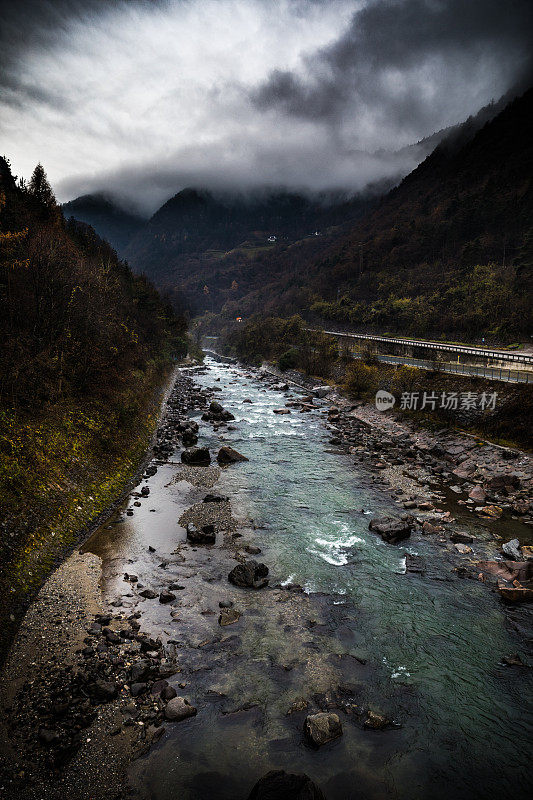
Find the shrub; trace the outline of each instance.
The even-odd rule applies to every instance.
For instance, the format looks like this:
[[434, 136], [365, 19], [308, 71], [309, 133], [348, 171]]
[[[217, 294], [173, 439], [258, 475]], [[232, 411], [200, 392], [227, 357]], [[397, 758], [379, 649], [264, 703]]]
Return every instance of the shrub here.
[[279, 369], [283, 372], [289, 369], [293, 369], [297, 367], [298, 363], [298, 353], [295, 348], [291, 348], [285, 352], [281, 355], [278, 361], [278, 365]]
[[360, 398], [366, 394], [373, 394], [377, 390], [378, 384], [378, 368], [374, 366], [370, 366], [365, 364], [360, 361], [355, 361], [346, 368], [344, 389], [351, 395], [356, 398]]

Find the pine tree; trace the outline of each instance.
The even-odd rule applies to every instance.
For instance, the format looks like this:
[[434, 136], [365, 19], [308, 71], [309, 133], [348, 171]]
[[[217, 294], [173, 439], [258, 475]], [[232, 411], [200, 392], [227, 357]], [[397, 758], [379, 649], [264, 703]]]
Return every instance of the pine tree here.
[[56, 201], [51, 187], [43, 167], [41, 163], [38, 163], [33, 172], [28, 187], [29, 192], [43, 204], [49, 207], [54, 206]]

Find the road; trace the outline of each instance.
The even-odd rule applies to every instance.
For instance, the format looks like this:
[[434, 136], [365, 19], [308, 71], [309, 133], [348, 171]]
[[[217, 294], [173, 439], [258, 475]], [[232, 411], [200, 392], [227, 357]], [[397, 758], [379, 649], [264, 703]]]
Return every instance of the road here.
[[[440, 367], [441, 371], [448, 373], [482, 377], [493, 380], [517, 383], [533, 383], [533, 371], [494, 367], [478, 367], [471, 365], [467, 365], [450, 362], [441, 362]], [[403, 364], [429, 370], [435, 368], [434, 362], [409, 357], [381, 355], [377, 354], [378, 361], [394, 364]]]
[[516, 364], [518, 363], [533, 368], [533, 355], [519, 351], [512, 351], [483, 347], [478, 347], [465, 345], [404, 338], [398, 338], [382, 336], [371, 334], [358, 334], [324, 330], [325, 333], [332, 336], [352, 339], [365, 340], [407, 346], [414, 346], [434, 351], [439, 351], [458, 355], [462, 354], [482, 358], [487, 358], [504, 361]]

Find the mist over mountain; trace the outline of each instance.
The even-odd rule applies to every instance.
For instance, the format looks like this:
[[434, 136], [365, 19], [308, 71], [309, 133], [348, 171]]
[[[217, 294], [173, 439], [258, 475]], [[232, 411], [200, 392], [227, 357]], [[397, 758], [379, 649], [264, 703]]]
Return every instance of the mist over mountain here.
[[[458, 180], [468, 192], [498, 166], [487, 149], [471, 181], [454, 173], [457, 155], [475, 139], [477, 134], [506, 108], [519, 87], [515, 87], [497, 102], [490, 104], [461, 124], [438, 132], [407, 148], [410, 160], [423, 162], [401, 183], [403, 175], [367, 187], [367, 191], [351, 197], [338, 191], [302, 194], [265, 187], [235, 190], [188, 188], [181, 190], [163, 204], [149, 220], [123, 207], [125, 201], [103, 194], [81, 197], [63, 206], [63, 212], [91, 224], [131, 265], [135, 271], [145, 273], [160, 287], [172, 292], [183, 292], [193, 312], [219, 311], [229, 302], [232, 309], [238, 297], [242, 299], [243, 312], [276, 305], [290, 313], [296, 308], [309, 308], [313, 294], [320, 300], [345, 291], [357, 281], [346, 276], [332, 287], [331, 278], [316, 263], [322, 251], [337, 247], [336, 255], [328, 256], [328, 263], [345, 264], [347, 247], [354, 251], [355, 273], [359, 270], [362, 252], [359, 244], [345, 244], [356, 223], [370, 213], [396, 184], [401, 184], [378, 207], [395, 207], [390, 225], [395, 231], [400, 217], [392, 199], [423, 176], [423, 185], [437, 195], [428, 202], [436, 204], [449, 181]], [[483, 264], [494, 258], [499, 245], [488, 246], [488, 242], [499, 238], [493, 231], [487, 232], [483, 209], [478, 209], [484, 246], [476, 251]], [[464, 262], [463, 247], [471, 232], [462, 228], [446, 251], [446, 258]], [[505, 126], [510, 137], [503, 163], [519, 148], [520, 134], [513, 143], [513, 122]], [[297, 291], [294, 283], [303, 263], [310, 283]], [[420, 259], [420, 241], [412, 234], [414, 270]], [[426, 212], [417, 207], [411, 210], [414, 226]], [[508, 254], [515, 254], [518, 244], [509, 237], [505, 246]], [[374, 249], [365, 245], [364, 263], [369, 267]], [[364, 290], [360, 299], [376, 301], [376, 292]], [[383, 264], [389, 259], [394, 248], [383, 250]], [[403, 269], [406, 265], [397, 258], [392, 269]], [[353, 238], [363, 239], [367, 236], [357, 228]], [[336, 312], [339, 318], [349, 320], [345, 302], [345, 312]], [[316, 285], [314, 289], [309, 275], [314, 271]], [[380, 261], [372, 267], [381, 273], [382, 265]], [[427, 263], [437, 260], [430, 254], [425, 256]], [[432, 240], [432, 248], [437, 254], [439, 244]], [[265, 292], [255, 282], [271, 287]], [[485, 198], [484, 202], [492, 207], [495, 201]], [[270, 284], [273, 274], [280, 285]], [[289, 296], [282, 287], [291, 284]], [[254, 300], [256, 290], [260, 300]]]
[[251, 270], [227, 276], [239, 283], [241, 294], [221, 308], [228, 317], [262, 312], [286, 314], [298, 311], [330, 325], [360, 329], [386, 329], [423, 334], [444, 332], [474, 336], [483, 331], [504, 337], [529, 335], [532, 326], [533, 226], [533, 88], [529, 90], [471, 136], [462, 128], [443, 140], [428, 158], [355, 225], [315, 242], [303, 242], [297, 247], [259, 257]]
[[119, 255], [123, 254], [128, 243], [135, 234], [145, 224], [146, 219], [134, 212], [125, 210], [115, 201], [111, 198], [102, 194], [81, 196], [70, 202], [63, 204], [62, 209], [65, 218], [73, 217], [92, 226], [102, 238], [108, 241], [116, 250]]

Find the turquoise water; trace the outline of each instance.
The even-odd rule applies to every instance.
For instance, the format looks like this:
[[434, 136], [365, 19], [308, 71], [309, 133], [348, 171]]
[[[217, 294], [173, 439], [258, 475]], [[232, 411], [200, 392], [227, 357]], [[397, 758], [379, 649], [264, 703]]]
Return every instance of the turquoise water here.
[[[132, 779], [145, 795], [160, 800], [246, 797], [253, 783], [268, 769], [281, 768], [307, 773], [319, 782], [328, 800], [351, 798], [526, 798], [531, 792], [528, 745], [531, 741], [531, 671], [501, 665], [502, 656], [522, 650], [524, 642], [515, 629], [529, 624], [530, 612], [525, 608], [506, 610], [496, 594], [475, 580], [458, 578], [454, 570], [457, 558], [426, 538], [413, 538], [399, 546], [388, 545], [367, 529], [372, 515], [399, 511], [389, 496], [373, 485], [371, 475], [331, 448], [322, 413], [273, 415], [287, 400], [283, 393], [269, 390], [239, 369], [209, 362], [209, 372], [197, 378], [203, 386], [220, 386], [219, 400], [235, 415], [234, 430], [201, 428], [201, 440], [215, 449], [227, 441], [250, 460], [224, 470], [216, 490], [229, 494], [237, 517], [254, 520], [256, 541], [271, 572], [271, 583], [300, 583], [307, 592], [305, 609], [271, 602], [257, 592], [238, 598], [245, 613], [227, 644], [208, 646], [203, 658], [208, 671], [203, 674], [191, 655], [181, 654], [189, 689], [200, 710], [197, 718], [170, 729], [162, 743], [133, 768]], [[393, 718], [399, 726], [384, 732], [363, 731], [360, 717], [343, 716], [344, 737], [318, 752], [306, 748], [300, 731], [304, 715], [284, 716], [290, 700], [349, 682], [362, 709], [370, 707]], [[423, 556], [427, 567], [425, 575], [405, 574], [405, 551]]]

